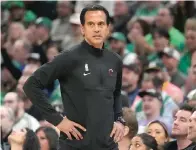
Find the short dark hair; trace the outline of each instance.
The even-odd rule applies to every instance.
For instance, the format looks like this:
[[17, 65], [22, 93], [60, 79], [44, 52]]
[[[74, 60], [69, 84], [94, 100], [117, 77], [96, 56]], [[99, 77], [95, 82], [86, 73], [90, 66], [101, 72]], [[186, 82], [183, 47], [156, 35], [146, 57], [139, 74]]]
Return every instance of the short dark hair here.
[[158, 28], [158, 27], [154, 29], [152, 33], [153, 40], [155, 37], [155, 33], [157, 33], [162, 37], [164, 37], [170, 41], [170, 36], [168, 30], [162, 28]]
[[193, 106], [186, 103], [185, 103], [181, 105], [180, 104], [179, 110], [181, 110], [188, 111], [192, 113], [192, 112], [194, 108]]
[[150, 31], [150, 26], [149, 25], [145, 20], [141, 19], [137, 19], [135, 22], [139, 23], [142, 28], [144, 36], [148, 34]]
[[148, 133], [143, 133], [141, 134], [135, 135], [141, 138], [143, 143], [150, 149], [154, 150], [158, 150], [158, 146], [157, 142], [154, 137], [151, 137], [153, 136], [146, 134]]
[[137, 133], [138, 131], [138, 121], [137, 121], [135, 113], [131, 110], [131, 108], [124, 107], [123, 110], [123, 118], [126, 122], [125, 126], [126, 125], [129, 129], [129, 131], [128, 135], [131, 140]]
[[49, 147], [50, 150], [55, 150], [57, 146], [58, 142], [58, 135], [55, 129], [54, 129], [50, 127], [43, 127], [45, 126], [38, 128], [36, 131], [37, 134], [39, 131], [43, 131], [44, 132], [46, 137], [48, 141]]
[[27, 131], [25, 140], [23, 146], [23, 150], [40, 150], [40, 146], [38, 138], [35, 133], [35, 131], [34, 133], [31, 129], [25, 128], [26, 130]]
[[80, 21], [83, 26], [85, 23], [85, 15], [87, 11], [103, 11], [105, 13], [106, 17], [106, 21], [108, 26], [110, 22], [110, 18], [109, 13], [103, 6], [99, 5], [87, 5], [86, 7], [82, 9], [80, 16]]

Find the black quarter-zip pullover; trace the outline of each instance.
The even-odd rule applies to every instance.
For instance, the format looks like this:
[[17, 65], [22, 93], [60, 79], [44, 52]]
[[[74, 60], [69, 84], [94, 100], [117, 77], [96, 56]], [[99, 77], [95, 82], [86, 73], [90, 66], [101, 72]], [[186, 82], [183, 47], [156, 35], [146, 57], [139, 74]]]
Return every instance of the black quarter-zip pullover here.
[[118, 118], [122, 116], [122, 105], [120, 100], [122, 72], [122, 63], [121, 58], [117, 54], [107, 50], [95, 48], [87, 43], [85, 40], [82, 43], [74, 47], [70, 50], [62, 53], [55, 57], [53, 61], [45, 64], [38, 69], [27, 81], [24, 86], [24, 90], [27, 96], [29, 97], [33, 104], [37, 106], [43, 114], [45, 119], [56, 126], [63, 120], [63, 117], [53, 109], [43, 91], [45, 87], [56, 79], [59, 79], [61, 91], [62, 100], [67, 118], [84, 126], [88, 130], [85, 132], [81, 132], [84, 138], [81, 140], [70, 140], [66, 138], [65, 134], [61, 133], [60, 139], [64, 139], [67, 144], [83, 150], [110, 150], [115, 147], [117, 147], [112, 138], [109, 137], [112, 130], [114, 121]]

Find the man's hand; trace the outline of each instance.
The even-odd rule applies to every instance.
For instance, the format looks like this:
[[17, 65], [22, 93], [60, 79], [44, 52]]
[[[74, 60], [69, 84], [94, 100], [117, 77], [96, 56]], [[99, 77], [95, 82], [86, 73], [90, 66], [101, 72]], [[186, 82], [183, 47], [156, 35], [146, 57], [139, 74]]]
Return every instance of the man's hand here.
[[65, 133], [68, 137], [68, 139], [72, 140], [72, 136], [70, 135], [72, 135], [78, 140], [83, 139], [83, 137], [79, 131], [76, 129], [79, 128], [84, 131], [86, 131], [86, 129], [82, 126], [81, 125], [70, 120], [66, 117], [64, 117], [64, 118], [56, 127], [61, 131]]
[[114, 122], [113, 129], [110, 135], [110, 137], [113, 137], [114, 135], [114, 141], [117, 143], [118, 142], [123, 138], [124, 134], [124, 125], [122, 123], [118, 122]]

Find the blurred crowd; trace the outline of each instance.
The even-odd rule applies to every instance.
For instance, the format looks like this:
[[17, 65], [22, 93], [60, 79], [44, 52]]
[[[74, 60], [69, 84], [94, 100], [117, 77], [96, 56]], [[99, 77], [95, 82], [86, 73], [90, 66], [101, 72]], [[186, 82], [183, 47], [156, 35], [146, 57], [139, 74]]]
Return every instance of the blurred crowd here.
[[[28, 77], [32, 75], [35, 70], [45, 63], [49, 63], [57, 55], [61, 52], [70, 50], [71, 47], [80, 43], [83, 39], [80, 29], [80, 12], [85, 5], [94, 3], [99, 4], [107, 8], [110, 14], [111, 25], [110, 26], [110, 33], [104, 45], [106, 49], [113, 51], [121, 56], [123, 61], [122, 84], [122, 94], [123, 116], [126, 121], [125, 134], [123, 140], [119, 142], [119, 150], [138, 149], [145, 150], [149, 149], [158, 150], [164, 149], [169, 150], [182, 149], [186, 148], [192, 150], [196, 149], [196, 108], [196, 1], [129, 1], [115, 0], [113, 1], [5, 1], [1, 1], [1, 92], [0, 98], [1, 104], [0, 108], [1, 120], [1, 150], [10, 150], [10, 146], [18, 150], [22, 149], [26, 150], [30, 147], [33, 150], [55, 150], [58, 146], [58, 141], [59, 131], [51, 124], [43, 118], [41, 113], [31, 102], [26, 96], [23, 91], [23, 86]], [[47, 86], [44, 90], [52, 106], [59, 112], [64, 112], [58, 80]]]

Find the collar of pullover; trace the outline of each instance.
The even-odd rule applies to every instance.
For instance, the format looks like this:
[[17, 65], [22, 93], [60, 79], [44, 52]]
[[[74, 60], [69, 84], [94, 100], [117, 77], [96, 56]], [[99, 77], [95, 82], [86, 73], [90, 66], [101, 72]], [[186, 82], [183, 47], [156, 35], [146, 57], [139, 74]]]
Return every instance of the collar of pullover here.
[[[92, 54], [96, 56], [101, 56], [103, 54], [103, 50], [105, 49], [101, 48], [103, 49], [96, 48], [93, 46], [89, 44], [84, 40], [82, 43], [82, 44], [84, 47], [85, 48]], [[103, 46], [104, 48], [104, 45]]]

